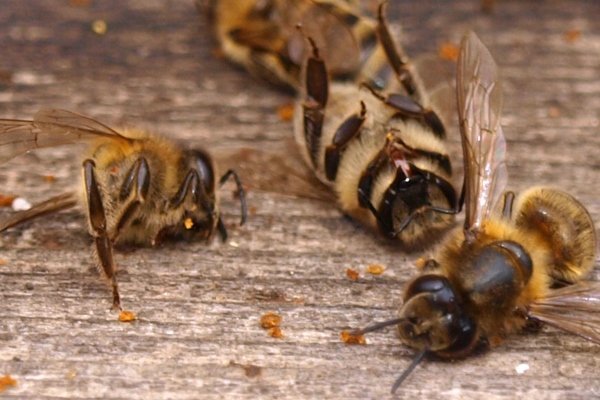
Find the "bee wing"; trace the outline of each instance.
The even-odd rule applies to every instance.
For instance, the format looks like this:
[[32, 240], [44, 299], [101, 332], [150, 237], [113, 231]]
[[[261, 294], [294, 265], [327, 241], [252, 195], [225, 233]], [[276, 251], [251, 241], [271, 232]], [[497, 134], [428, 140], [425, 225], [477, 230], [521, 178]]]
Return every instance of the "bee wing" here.
[[44, 215], [70, 208], [77, 204], [77, 197], [75, 193], [69, 192], [56, 196], [36, 205], [29, 209], [15, 213], [0, 221], [0, 233], [10, 228], [35, 218]]
[[457, 113], [455, 93], [456, 93], [455, 79], [456, 75], [456, 63], [442, 60], [441, 61], [438, 55], [432, 54], [427, 54], [414, 59], [413, 62], [419, 78], [422, 83], [428, 98], [422, 105], [427, 108], [431, 108], [435, 110], [438, 115], [446, 124], [455, 123]]
[[79, 142], [93, 139], [99, 137], [109, 137], [130, 140], [109, 127], [93, 119], [66, 110], [44, 109], [36, 113], [33, 120], [20, 120], [0, 119], [0, 163], [5, 162], [19, 155], [35, 149]]
[[293, 28], [299, 23], [302, 27], [302, 33], [296, 29], [290, 30], [287, 49], [290, 58], [296, 65], [302, 65], [306, 55], [307, 47], [305, 37], [311, 37], [319, 48], [329, 71], [335, 75], [354, 72], [359, 68], [361, 52], [356, 33], [352, 30], [354, 26], [357, 30], [365, 29], [358, 25], [365, 23], [366, 19], [358, 15], [353, 4], [334, 4], [327, 2], [311, 0], [304, 0], [295, 2], [297, 7], [286, 7], [287, 15], [283, 25]]
[[315, 177], [313, 172], [306, 166], [295, 148], [291, 148], [293, 143], [288, 143], [275, 149], [267, 149], [243, 148], [225, 152], [221, 151], [215, 151], [215, 158], [220, 169], [234, 169], [239, 175], [245, 187], [251, 190], [281, 194], [289, 196], [318, 200], [334, 205], [336, 200], [333, 191]]
[[463, 38], [458, 62], [457, 79], [457, 102], [464, 162], [465, 186], [465, 230], [476, 231], [489, 216], [502, 194], [507, 183], [506, 156], [506, 145], [500, 122], [500, 115], [502, 107], [501, 83], [496, 64], [489, 51], [474, 33], [470, 32]]
[[600, 282], [581, 282], [551, 291], [549, 295], [531, 304], [528, 315], [555, 327], [580, 336], [593, 342], [600, 344]]

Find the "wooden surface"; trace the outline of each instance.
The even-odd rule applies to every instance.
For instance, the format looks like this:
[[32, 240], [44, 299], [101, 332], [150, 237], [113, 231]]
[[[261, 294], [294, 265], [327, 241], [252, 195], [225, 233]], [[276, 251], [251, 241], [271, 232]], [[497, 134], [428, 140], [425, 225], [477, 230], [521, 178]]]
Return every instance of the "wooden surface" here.
[[[337, 399], [389, 398], [390, 385], [411, 360], [412, 351], [401, 345], [392, 329], [368, 336], [368, 346], [346, 346], [339, 341], [340, 330], [394, 317], [404, 285], [415, 274], [414, 261], [420, 254], [403, 254], [318, 202], [254, 193], [248, 197], [253, 211], [247, 227], [235, 228], [239, 209], [226, 190], [224, 197], [225, 218], [231, 227], [229, 244], [176, 243], [154, 248], [120, 250], [116, 257], [124, 305], [139, 314], [137, 323], [122, 324], [109, 309], [111, 296], [95, 270], [84, 218], [73, 210], [9, 231], [0, 238], [0, 375], [10, 374], [19, 384], [0, 394], [1, 398], [191, 398], [264, 399], [304, 398]], [[216, 150], [243, 145], [269, 146], [290, 136], [291, 124], [278, 119], [276, 109], [291, 99], [214, 56], [214, 43], [204, 21], [197, 16], [192, 1], [93, 1], [89, 6], [72, 6], [83, 2], [3, 0], [0, 9], [0, 116], [28, 118], [41, 107], [57, 107], [80, 111], [113, 125], [124, 123], [144, 127]], [[457, 43], [466, 29], [475, 28], [497, 59], [505, 78], [505, 131], [508, 139], [510, 186], [517, 190], [541, 183], [557, 186], [575, 195], [586, 205], [595, 221], [600, 221], [600, 3], [596, 1], [497, 1], [494, 15], [481, 14], [477, 0], [445, 1], [400, 1], [390, 9], [393, 24], [403, 23], [403, 43], [412, 56], [435, 51], [445, 40]], [[539, 333], [514, 336], [497, 349], [461, 362], [424, 362], [398, 391], [397, 398], [588, 399], [600, 397], [600, 347], [548, 327]], [[70, 186], [79, 173], [78, 149], [64, 147], [22, 156], [0, 168], [0, 192], [39, 201]], [[283, 315], [283, 339], [270, 338], [259, 325], [259, 317], [269, 310]], [[104, 19], [109, 26], [105, 35], [94, 35], [90, 26], [94, 19]], [[388, 267], [378, 278], [364, 272], [370, 262]], [[351, 266], [362, 273], [358, 283], [346, 279], [345, 270]], [[455, 164], [459, 159], [458, 132], [450, 134]], [[530, 369], [519, 375], [515, 368], [526, 363]], [[600, 280], [598, 261], [591, 279]], [[42, 177], [51, 174], [57, 178], [52, 184]]]

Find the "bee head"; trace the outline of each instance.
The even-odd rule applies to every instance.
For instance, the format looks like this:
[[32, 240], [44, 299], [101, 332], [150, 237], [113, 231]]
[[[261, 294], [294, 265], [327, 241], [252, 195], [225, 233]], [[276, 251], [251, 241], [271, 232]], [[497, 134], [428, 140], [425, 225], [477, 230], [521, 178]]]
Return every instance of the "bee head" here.
[[227, 240], [227, 232], [219, 211], [217, 193], [217, 182], [222, 186], [231, 176], [236, 184], [241, 207], [241, 220], [240, 225], [244, 224], [247, 214], [247, 208], [243, 186], [236, 172], [232, 168], [217, 180], [214, 165], [208, 153], [200, 149], [192, 149], [185, 152], [181, 162], [182, 171], [187, 171], [184, 179], [177, 193], [171, 202], [171, 207], [181, 207], [182, 212], [180, 220], [176, 229], [179, 235], [189, 239], [200, 238], [210, 239], [217, 228], [223, 241]]
[[202, 212], [198, 213], [197, 210], [186, 210], [180, 223], [181, 238], [189, 240], [204, 239], [209, 239], [214, 231], [218, 220], [218, 215], [213, 211], [212, 213]]
[[180, 165], [182, 180], [177, 191], [170, 201], [169, 208], [177, 211], [180, 216], [176, 225], [170, 228], [170, 236], [175, 236], [191, 240], [198, 238], [210, 238], [220, 220], [215, 189], [216, 182], [212, 160], [206, 152], [200, 149], [192, 149], [185, 152]]
[[395, 178], [386, 191], [379, 206], [378, 217], [380, 228], [387, 236], [399, 238], [409, 249], [425, 241], [435, 239], [450, 226], [457, 207], [458, 201], [455, 190], [449, 182], [433, 173], [420, 169], [412, 164], [407, 164], [406, 168], [411, 171], [410, 178], [401, 167], [397, 169]]
[[399, 331], [401, 338], [407, 345], [417, 349], [435, 352], [444, 356], [455, 357], [468, 353], [473, 347], [477, 340], [478, 336], [476, 324], [466, 314], [459, 298], [448, 279], [441, 275], [429, 274], [418, 277], [408, 286], [405, 296], [405, 302], [400, 311]]

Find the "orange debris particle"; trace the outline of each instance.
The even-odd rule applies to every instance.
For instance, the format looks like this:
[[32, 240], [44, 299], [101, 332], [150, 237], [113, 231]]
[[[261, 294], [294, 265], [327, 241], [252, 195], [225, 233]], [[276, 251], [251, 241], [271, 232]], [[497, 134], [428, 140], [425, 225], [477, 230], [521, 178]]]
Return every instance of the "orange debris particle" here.
[[357, 281], [359, 278], [359, 272], [353, 269], [349, 268], [347, 269], [346, 270], [346, 274], [347, 278], [353, 281]]
[[17, 385], [17, 381], [14, 379], [9, 375], [5, 375], [0, 377], [0, 392], [2, 392], [6, 390], [6, 389], [10, 387], [14, 387]]
[[5, 195], [0, 194], [0, 207], [11, 207], [13, 202], [16, 197], [17, 196]]
[[573, 43], [577, 41], [581, 38], [581, 31], [577, 29], [573, 29], [566, 31], [563, 36], [564, 40], [569, 43]]
[[276, 327], [280, 325], [282, 321], [282, 317], [279, 315], [275, 313], [270, 312], [263, 315], [260, 320], [260, 324], [263, 329], [270, 329]]
[[367, 268], [367, 272], [373, 275], [380, 275], [385, 271], [385, 267], [381, 265], [377, 264], [369, 264]]
[[343, 342], [350, 345], [366, 345], [366, 340], [364, 336], [365, 335], [356, 335], [349, 331], [344, 330], [340, 333], [340, 337]]
[[135, 313], [131, 311], [126, 311], [124, 310], [119, 313], [119, 318], [118, 318], [120, 322], [131, 322], [137, 320], [137, 317]]
[[438, 50], [438, 54], [441, 59], [454, 62], [458, 60], [459, 51], [459, 47], [454, 44], [450, 42], [445, 42], [440, 45]]
[[291, 103], [285, 103], [287, 104], [280, 105], [277, 110], [277, 114], [280, 120], [285, 121], [290, 121], [293, 119], [294, 113], [294, 105]]
[[276, 326], [275, 327], [269, 328], [267, 331], [270, 336], [274, 338], [279, 338], [277, 339], [283, 338], [283, 335], [280, 327]]

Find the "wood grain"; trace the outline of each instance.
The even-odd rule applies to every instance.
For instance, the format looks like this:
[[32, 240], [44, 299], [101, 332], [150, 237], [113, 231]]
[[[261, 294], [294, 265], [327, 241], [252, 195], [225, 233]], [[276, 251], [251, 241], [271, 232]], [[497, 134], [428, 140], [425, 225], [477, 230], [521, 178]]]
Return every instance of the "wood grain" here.
[[[109, 309], [111, 295], [94, 268], [84, 217], [72, 210], [4, 233], [0, 238], [0, 374], [11, 374], [19, 385], [0, 394], [3, 398], [115, 398], [340, 399], [389, 398], [390, 385], [411, 360], [412, 352], [401, 344], [392, 330], [368, 336], [368, 346], [347, 346], [339, 341], [340, 330], [394, 317], [404, 285], [416, 272], [413, 262], [422, 254], [404, 254], [344, 218], [334, 209], [318, 202], [250, 192], [251, 216], [247, 227], [235, 228], [239, 208], [226, 189], [224, 196], [225, 217], [231, 228], [228, 244], [176, 243], [148, 249], [122, 249], [116, 255], [124, 305], [138, 313], [139, 321], [124, 325]], [[34, 1], [4, 0], [0, 9], [0, 116], [26, 118], [42, 107], [61, 107], [93, 116], [112, 125], [129, 124], [146, 128], [216, 150], [239, 146], [271, 147], [290, 136], [291, 125], [278, 119], [276, 108], [292, 99], [213, 55], [215, 44], [203, 19], [198, 17], [191, 1]], [[571, 192], [587, 206], [595, 222], [600, 219], [600, 3], [593, 0], [497, 1], [493, 15], [482, 14], [476, 0], [446, 1], [402, 1], [390, 7], [390, 21], [403, 26], [402, 42], [411, 56], [435, 51], [445, 41], [457, 43], [467, 29], [475, 29], [502, 67], [505, 94], [505, 127], [509, 148], [510, 187], [518, 190], [543, 182]], [[459, 362], [425, 362], [400, 389], [397, 398], [588, 399], [600, 397], [600, 347], [546, 327], [540, 333], [517, 335], [490, 352]], [[0, 168], [0, 193], [19, 195], [36, 202], [69, 188], [80, 172], [76, 149], [66, 147], [41, 151], [18, 158]], [[284, 339], [273, 339], [259, 325], [260, 316], [269, 310], [281, 314]], [[387, 266], [383, 275], [374, 277], [364, 272], [371, 262]], [[103, 36], [92, 32], [91, 23], [102, 18], [109, 28]], [[450, 134], [453, 158], [460, 156], [458, 131]], [[356, 283], [346, 278], [345, 269], [356, 268], [362, 276]], [[525, 363], [530, 369], [519, 375], [514, 368]], [[591, 279], [600, 280], [598, 262]], [[54, 175], [57, 181], [49, 182], [43, 176]]]

